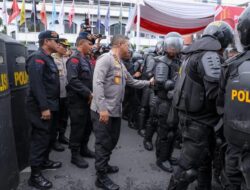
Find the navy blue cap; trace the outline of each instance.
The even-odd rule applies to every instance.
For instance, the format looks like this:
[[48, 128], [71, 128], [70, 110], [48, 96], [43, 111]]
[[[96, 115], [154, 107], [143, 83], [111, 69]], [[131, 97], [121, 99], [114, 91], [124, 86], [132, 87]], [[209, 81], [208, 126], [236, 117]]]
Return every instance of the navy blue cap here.
[[80, 32], [78, 37], [77, 38], [76, 42], [77, 41], [78, 41], [82, 39], [88, 40], [89, 41], [93, 43], [94, 45], [95, 43], [95, 39], [92, 38], [90, 33], [86, 32]]
[[59, 38], [58, 32], [57, 34], [55, 31], [45, 30], [47, 31], [43, 31], [39, 33], [38, 38], [39, 40], [46, 39], [51, 39], [58, 40]]

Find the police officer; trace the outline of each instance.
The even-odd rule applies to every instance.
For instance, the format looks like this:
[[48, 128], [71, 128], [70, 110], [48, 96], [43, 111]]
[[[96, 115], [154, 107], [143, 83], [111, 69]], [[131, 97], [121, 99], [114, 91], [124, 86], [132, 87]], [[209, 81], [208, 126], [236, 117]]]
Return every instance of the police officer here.
[[178, 56], [183, 46], [183, 40], [180, 34], [176, 32], [172, 32], [167, 34], [164, 41], [164, 45], [165, 55], [155, 60], [156, 64], [154, 71], [155, 83], [154, 91], [156, 96], [156, 112], [158, 123], [157, 137], [156, 144], [156, 149], [157, 165], [163, 170], [169, 172], [174, 171], [171, 164], [175, 164], [173, 159], [171, 161], [171, 155], [173, 150], [174, 136], [174, 129], [168, 125], [167, 120], [168, 114], [171, 106], [172, 98], [172, 94], [171, 90], [173, 90], [180, 64], [179, 56]]
[[49, 160], [49, 153], [54, 142], [52, 136], [57, 123], [57, 113], [59, 109], [59, 96], [60, 92], [59, 73], [56, 65], [51, 55], [51, 54], [56, 52], [58, 47], [57, 41], [59, 36], [56, 32], [47, 30], [39, 34], [39, 50], [30, 55], [27, 61], [27, 70], [29, 75], [30, 85], [29, 92], [27, 98], [27, 106], [28, 118], [32, 128], [30, 151], [30, 155], [31, 175], [28, 182], [30, 185], [40, 189], [48, 189], [52, 187], [52, 183], [42, 176], [41, 170], [48, 169], [53, 169], [61, 167], [61, 162], [56, 162]]
[[209, 24], [205, 29], [202, 38], [196, 41], [182, 52], [186, 54], [186, 56], [181, 67], [176, 85], [173, 99], [173, 103], [179, 111], [179, 120], [182, 133], [183, 142], [177, 168], [171, 178], [168, 188], [168, 190], [184, 190], [188, 188], [188, 185], [198, 177], [198, 190], [211, 190], [211, 170], [212, 150], [215, 142], [213, 129], [219, 120], [219, 116], [216, 111], [216, 100], [218, 92], [220, 70], [222, 61], [221, 54], [222, 56], [223, 50], [233, 41], [233, 33], [231, 27], [226, 23], [222, 21], [217, 21]]
[[[146, 106], [147, 105], [149, 106], [148, 110], [149, 114], [148, 113], [148, 118], [145, 123], [145, 129], [146, 127], [145, 136], [143, 142], [144, 148], [149, 151], [153, 150], [152, 138], [157, 128], [158, 124], [156, 109], [156, 97], [154, 92], [153, 89], [145, 89], [144, 92], [144, 97], [148, 97]], [[156, 64], [155, 60], [157, 60], [165, 54], [164, 47], [164, 41], [162, 40], [157, 42], [155, 49], [155, 54], [150, 54], [152, 55], [147, 56], [146, 69], [143, 75], [150, 78], [150, 77], [154, 76], [154, 72]], [[146, 101], [143, 98], [142, 102]]]
[[70, 46], [68, 40], [64, 38], [60, 38], [58, 41], [58, 48], [56, 53], [52, 54], [52, 56], [54, 59], [55, 64], [56, 64], [59, 71], [60, 87], [60, 91], [59, 110], [58, 123], [56, 133], [54, 134], [55, 142], [53, 146], [53, 149], [60, 152], [65, 150], [65, 149], [60, 143], [64, 144], [68, 144], [69, 142], [68, 138], [65, 135], [66, 130], [68, 123], [68, 118], [67, 97], [66, 89], [67, 81], [67, 76], [66, 63], [69, 57], [68, 54]]
[[[145, 137], [146, 133], [147, 126], [150, 125], [151, 125], [149, 121], [150, 106], [149, 105], [150, 100], [149, 100], [152, 93], [153, 92], [152, 89], [148, 88], [144, 88], [142, 91], [142, 95], [141, 100], [137, 123], [138, 127], [138, 134], [143, 137]], [[148, 80], [153, 77], [153, 70], [155, 65], [154, 56], [155, 58], [158, 54], [161, 55], [162, 51], [163, 48], [159, 47], [163, 44], [162, 43], [160, 40], [158, 43], [157, 41], [156, 47], [152, 49], [152, 48], [147, 49], [144, 53], [144, 65], [142, 71], [142, 75], [141, 79], [144, 80]]]
[[[123, 105], [123, 118], [127, 118], [128, 122], [128, 126], [131, 128], [136, 129], [137, 126], [135, 124], [137, 116], [137, 113], [139, 109], [140, 103], [140, 92], [142, 92], [138, 89], [135, 89], [129, 86], [126, 86], [125, 91], [125, 95]], [[132, 53], [132, 58], [126, 61], [123, 61], [124, 64], [128, 72], [136, 79], [140, 79], [141, 75], [141, 70], [143, 62], [143, 57], [139, 52], [136, 52]]]
[[119, 186], [112, 181], [107, 175], [111, 173], [117, 173], [120, 169], [116, 166], [112, 166], [108, 163], [110, 159], [112, 152], [116, 145], [119, 139], [121, 123], [122, 103], [126, 84], [138, 88], [142, 88], [151, 84], [153, 84], [153, 80], [149, 81], [142, 81], [136, 80], [130, 75], [121, 61], [125, 57], [129, 54], [128, 48], [129, 46], [129, 42], [127, 37], [120, 35], [113, 36], [112, 43], [112, 47], [111, 51], [100, 56], [97, 62], [94, 73], [93, 82], [93, 100], [91, 104], [91, 116], [94, 128], [94, 133], [96, 138], [95, 145], [95, 166], [97, 173], [96, 186], [108, 190], [118, 190]]
[[250, 158], [250, 143], [249, 106], [249, 100], [250, 87], [249, 82], [250, 64], [250, 6], [240, 15], [237, 27], [241, 43], [244, 49], [244, 52], [229, 60], [223, 66], [220, 81], [220, 88], [217, 102], [219, 113], [224, 114], [224, 134], [228, 144], [225, 159], [225, 165], [226, 183], [223, 184], [226, 190], [241, 190], [241, 185], [245, 180], [248, 190], [250, 187], [250, 172], [249, 168]]
[[165, 54], [164, 45], [164, 40], [159, 40], [161, 41], [158, 41], [155, 48], [155, 52], [157, 56], [163, 56]]
[[[142, 88], [142, 93], [140, 107], [138, 115], [137, 123], [138, 133], [140, 136], [145, 137], [146, 127], [147, 119], [149, 115], [149, 98], [150, 92], [151, 92], [149, 88], [144, 88], [143, 90]], [[155, 51], [155, 47], [153, 48], [148, 48], [144, 50], [143, 55], [144, 62], [142, 70], [142, 74], [141, 79], [143, 80], [147, 80], [151, 78], [153, 76], [151, 71], [152, 69], [153, 68], [149, 67], [149, 63], [150, 63], [155, 59], [153, 58], [157, 55]]]
[[69, 114], [71, 123], [70, 142], [69, 146], [71, 149], [72, 156], [71, 157], [71, 163], [75, 164], [78, 168], [87, 168], [88, 164], [83, 157], [87, 157], [94, 158], [94, 154], [87, 146], [92, 129], [92, 125], [90, 117], [90, 104], [92, 97], [92, 81], [93, 73], [90, 62], [88, 56], [91, 52], [94, 41], [91, 34], [85, 32], [81, 32], [78, 37], [76, 41], [77, 50], [72, 55], [67, 62], [67, 71], [68, 85], [66, 86], [68, 99], [69, 109]]

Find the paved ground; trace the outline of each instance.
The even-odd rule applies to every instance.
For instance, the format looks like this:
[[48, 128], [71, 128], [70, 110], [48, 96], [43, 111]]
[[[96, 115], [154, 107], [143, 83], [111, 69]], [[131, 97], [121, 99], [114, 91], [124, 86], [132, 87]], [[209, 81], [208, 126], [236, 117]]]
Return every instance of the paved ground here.
[[[129, 129], [127, 126], [127, 122], [123, 121], [120, 139], [118, 145], [114, 151], [111, 160], [110, 164], [119, 166], [120, 170], [118, 174], [109, 175], [119, 185], [121, 190], [165, 190], [171, 174], [161, 171], [155, 164], [155, 156], [154, 152], [149, 152], [144, 149], [142, 143], [142, 138], [137, 134], [135, 130]], [[97, 190], [94, 184], [95, 179], [94, 160], [88, 159], [90, 167], [86, 169], [79, 169], [70, 163], [70, 152], [68, 148], [67, 150], [61, 153], [56, 152], [52, 152], [51, 159], [58, 160], [63, 162], [63, 167], [57, 170], [44, 171], [44, 175], [50, 179], [53, 183], [53, 190]], [[27, 184], [27, 180], [30, 174], [30, 169], [26, 168], [20, 175], [20, 182], [18, 190], [33, 190], [34, 188], [29, 187]], [[94, 138], [92, 134], [89, 147], [93, 149]], [[189, 189], [190, 190], [195, 189], [193, 184]]]

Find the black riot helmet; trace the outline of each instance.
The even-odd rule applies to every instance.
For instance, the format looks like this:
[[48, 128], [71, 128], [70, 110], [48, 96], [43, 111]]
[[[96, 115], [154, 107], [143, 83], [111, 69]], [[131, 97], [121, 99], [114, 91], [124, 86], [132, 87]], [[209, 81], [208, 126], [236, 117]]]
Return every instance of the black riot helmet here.
[[143, 55], [142, 54], [138, 52], [134, 52], [132, 56], [132, 61], [133, 63], [139, 60], [143, 60]]
[[250, 7], [246, 8], [240, 16], [238, 21], [237, 30], [238, 30], [239, 36], [241, 43], [245, 49], [249, 49], [250, 47]]
[[160, 41], [158, 41], [155, 48], [155, 51], [157, 55], [163, 55], [164, 53], [164, 41], [162, 40]]
[[166, 53], [169, 48], [174, 49], [175, 49], [176, 53], [178, 53], [182, 50], [184, 42], [182, 37], [179, 33], [175, 32], [171, 32], [169, 33], [165, 36], [164, 43], [164, 51], [166, 51]]
[[207, 35], [215, 37], [220, 43], [223, 49], [225, 49], [229, 44], [233, 42], [233, 30], [230, 25], [223, 21], [215, 21], [211, 23], [204, 29], [203, 36], [207, 36]]

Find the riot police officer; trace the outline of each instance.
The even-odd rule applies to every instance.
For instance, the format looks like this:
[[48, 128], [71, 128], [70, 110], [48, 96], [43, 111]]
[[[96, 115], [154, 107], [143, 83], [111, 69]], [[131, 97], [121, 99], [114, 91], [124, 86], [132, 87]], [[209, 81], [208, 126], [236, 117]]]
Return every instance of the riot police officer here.
[[250, 188], [250, 172], [249, 168], [250, 158], [250, 137], [249, 105], [249, 100], [250, 87], [249, 82], [250, 64], [250, 6], [240, 15], [237, 27], [241, 43], [244, 49], [244, 52], [232, 58], [223, 65], [221, 74], [219, 94], [217, 102], [219, 113], [224, 114], [224, 134], [228, 144], [225, 159], [225, 175], [227, 183], [223, 184], [227, 190], [240, 190], [243, 179], [243, 175], [248, 189]]
[[172, 165], [174, 161], [171, 160], [171, 155], [173, 150], [174, 136], [174, 129], [170, 127], [167, 122], [167, 118], [171, 106], [172, 98], [172, 94], [171, 90], [173, 90], [180, 64], [179, 56], [178, 55], [182, 49], [183, 45], [183, 40], [180, 34], [175, 32], [170, 32], [172, 33], [167, 34], [164, 41], [164, 45], [165, 55], [155, 60], [156, 63], [154, 71], [155, 83], [154, 91], [156, 96], [156, 112], [158, 123], [157, 137], [156, 144], [156, 149], [157, 165], [163, 170], [169, 172], [173, 171]]
[[27, 60], [26, 68], [29, 75], [30, 85], [29, 92], [27, 98], [27, 114], [29, 122], [32, 128], [31, 136], [30, 153], [31, 176], [28, 182], [30, 185], [40, 189], [48, 189], [52, 187], [52, 183], [41, 175], [41, 170], [48, 169], [53, 169], [61, 167], [62, 163], [49, 160], [49, 154], [53, 144], [53, 135], [56, 128], [58, 111], [59, 109], [59, 101], [60, 89], [59, 72], [51, 54], [56, 52], [58, 47], [57, 41], [60, 37], [56, 32], [47, 30], [40, 33], [38, 37], [39, 39], [39, 50], [31, 54]]
[[[141, 90], [139, 89], [135, 89], [129, 86], [126, 86], [125, 89], [125, 95], [123, 103], [123, 118], [127, 118], [128, 122], [128, 126], [131, 128], [136, 129], [137, 126], [135, 124], [137, 116], [138, 111], [140, 106], [140, 98]], [[135, 52], [131, 51], [132, 53], [132, 58], [128, 60], [124, 60], [123, 62], [128, 72], [136, 79], [140, 79], [141, 77], [141, 70], [143, 63], [143, 56], [139, 52]]]
[[164, 42], [165, 41], [161, 40], [159, 41], [158, 41], [155, 48], [155, 53], [158, 55], [156, 56], [161, 56], [165, 54], [164, 46]]
[[88, 164], [83, 157], [87, 157], [94, 158], [94, 153], [88, 149], [88, 143], [89, 139], [92, 129], [92, 124], [90, 116], [90, 103], [92, 99], [92, 81], [93, 73], [90, 62], [87, 56], [92, 52], [93, 40], [91, 34], [85, 32], [81, 32], [78, 37], [76, 41], [77, 50], [75, 52], [67, 61], [67, 73], [68, 85], [66, 86], [69, 106], [68, 105], [70, 119], [71, 123], [71, 129], [69, 147], [70, 145], [72, 155], [71, 158], [71, 163], [75, 164], [78, 168], [87, 168]]
[[233, 33], [231, 27], [226, 23], [222, 21], [217, 21], [209, 24], [204, 30], [203, 37], [192, 44], [183, 51], [186, 55], [181, 67], [175, 89], [173, 100], [173, 104], [178, 109], [179, 115], [179, 121], [182, 133], [183, 143], [177, 167], [169, 182], [168, 190], [183, 190], [187, 189], [189, 184], [198, 178], [198, 190], [211, 190], [211, 171], [212, 149], [214, 146], [215, 141], [214, 136], [214, 128], [220, 118], [216, 111], [216, 104], [215, 102], [218, 94], [219, 78], [222, 60], [221, 56], [223, 51], [233, 40]]
[[[141, 100], [137, 123], [138, 127], [138, 134], [143, 137], [145, 137], [146, 133], [147, 126], [150, 125], [149, 113], [150, 111], [149, 100], [152, 93], [152, 89], [148, 88], [144, 88], [142, 91], [142, 95]], [[148, 80], [153, 77], [153, 72], [155, 64], [154, 57], [156, 57], [158, 55], [160, 56], [162, 53], [162, 41], [158, 41], [154, 49], [150, 48], [145, 51], [144, 54], [144, 65], [142, 71], [142, 80]]]
[[[152, 141], [153, 136], [157, 128], [158, 124], [156, 109], [156, 97], [153, 89], [147, 89], [147, 95], [148, 99], [147, 99], [149, 107], [149, 110], [148, 119], [146, 120], [145, 127], [146, 128], [145, 135], [143, 142], [144, 148], [149, 151], [153, 150], [153, 146]], [[164, 41], [162, 40], [160, 41], [158, 41], [156, 45], [155, 50], [156, 55], [153, 58], [152, 56], [148, 57], [147, 62], [147, 68], [144, 75], [148, 77], [152, 77], [154, 75], [154, 71], [156, 63], [155, 60], [157, 60], [165, 54], [164, 45]]]

